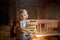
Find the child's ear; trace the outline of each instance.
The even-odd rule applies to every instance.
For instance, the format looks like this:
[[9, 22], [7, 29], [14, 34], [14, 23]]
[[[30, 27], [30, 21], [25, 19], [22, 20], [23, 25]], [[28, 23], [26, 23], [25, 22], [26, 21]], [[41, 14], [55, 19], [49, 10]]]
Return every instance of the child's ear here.
[[25, 17], [28, 18], [28, 15]]

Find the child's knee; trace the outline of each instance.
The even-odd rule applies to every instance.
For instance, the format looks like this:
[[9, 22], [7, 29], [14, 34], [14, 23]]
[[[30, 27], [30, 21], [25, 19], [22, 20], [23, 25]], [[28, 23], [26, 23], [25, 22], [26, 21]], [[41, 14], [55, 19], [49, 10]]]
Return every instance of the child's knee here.
[[22, 39], [26, 39], [26, 35], [24, 34], [22, 34]]

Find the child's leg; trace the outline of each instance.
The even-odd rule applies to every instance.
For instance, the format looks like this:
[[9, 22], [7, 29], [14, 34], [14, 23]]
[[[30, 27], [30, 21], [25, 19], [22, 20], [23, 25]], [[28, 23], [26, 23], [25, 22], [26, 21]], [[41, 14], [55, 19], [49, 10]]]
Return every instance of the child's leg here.
[[22, 36], [22, 40], [26, 40], [26, 35], [24, 34], [20, 35]]
[[26, 35], [24, 34], [20, 34], [18, 38], [20, 39], [18, 40], [26, 40]]

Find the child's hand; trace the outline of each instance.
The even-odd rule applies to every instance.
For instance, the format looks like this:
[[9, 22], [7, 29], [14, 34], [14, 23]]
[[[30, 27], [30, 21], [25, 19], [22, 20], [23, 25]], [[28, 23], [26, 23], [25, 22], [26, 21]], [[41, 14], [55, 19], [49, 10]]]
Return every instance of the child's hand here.
[[31, 31], [27, 31], [28, 34], [32, 34], [32, 32]]

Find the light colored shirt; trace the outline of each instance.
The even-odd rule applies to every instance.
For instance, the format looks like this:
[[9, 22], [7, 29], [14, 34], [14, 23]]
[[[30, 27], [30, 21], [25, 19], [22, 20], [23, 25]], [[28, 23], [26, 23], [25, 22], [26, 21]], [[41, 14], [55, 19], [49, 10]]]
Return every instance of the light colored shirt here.
[[22, 21], [22, 29], [25, 30], [26, 26], [26, 20]]

